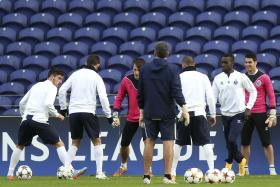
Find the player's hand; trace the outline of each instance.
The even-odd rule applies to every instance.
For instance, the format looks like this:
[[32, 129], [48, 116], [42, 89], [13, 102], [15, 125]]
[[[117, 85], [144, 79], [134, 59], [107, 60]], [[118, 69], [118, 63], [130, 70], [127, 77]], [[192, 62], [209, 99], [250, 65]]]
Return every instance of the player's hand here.
[[185, 126], [188, 126], [190, 122], [190, 117], [188, 111], [188, 109], [186, 105], [183, 105], [181, 109], [182, 109], [182, 113], [180, 121], [184, 121]]
[[211, 127], [215, 126], [216, 122], [216, 117], [209, 117], [208, 122], [209, 122]]
[[249, 120], [251, 116], [251, 110], [247, 108], [246, 109], [244, 115], [245, 120]]
[[119, 126], [120, 125], [120, 121], [119, 116], [117, 111], [113, 112], [113, 120], [112, 127], [114, 128]]
[[108, 123], [111, 125], [112, 125], [113, 121], [113, 117], [109, 117], [111, 118], [107, 118]]
[[59, 113], [65, 117], [68, 116], [68, 109], [63, 109], [65, 110], [60, 110], [60, 112]]
[[56, 117], [61, 121], [62, 121], [66, 118], [62, 115], [60, 114]]
[[144, 128], [144, 110], [142, 109], [140, 109], [140, 113], [139, 122], [139, 126], [142, 128]]
[[269, 128], [276, 126], [277, 122], [276, 111], [275, 109], [271, 109], [269, 113], [269, 115], [266, 121], [265, 122]]

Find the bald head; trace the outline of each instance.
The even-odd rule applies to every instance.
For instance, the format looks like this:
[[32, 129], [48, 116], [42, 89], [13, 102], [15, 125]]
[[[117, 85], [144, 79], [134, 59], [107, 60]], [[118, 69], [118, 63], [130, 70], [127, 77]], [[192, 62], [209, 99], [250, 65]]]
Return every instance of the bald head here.
[[167, 43], [165, 42], [158, 42], [155, 47], [154, 51], [154, 55], [157, 57], [162, 58], [166, 58], [169, 54], [169, 47]]
[[195, 66], [195, 63], [192, 57], [190, 56], [186, 56], [182, 59], [181, 64], [183, 69], [184, 68], [191, 66]]

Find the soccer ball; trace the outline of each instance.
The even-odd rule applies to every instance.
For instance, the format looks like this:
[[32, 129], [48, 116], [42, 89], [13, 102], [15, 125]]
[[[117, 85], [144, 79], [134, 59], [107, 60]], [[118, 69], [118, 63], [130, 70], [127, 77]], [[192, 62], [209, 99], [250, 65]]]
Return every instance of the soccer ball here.
[[57, 178], [60, 179], [72, 179], [74, 173], [74, 169], [72, 167], [67, 169], [63, 166], [60, 166], [57, 171]]
[[219, 170], [217, 169], [209, 169], [205, 174], [205, 181], [209, 183], [220, 183], [221, 181], [221, 174]]
[[19, 167], [16, 173], [17, 178], [21, 180], [27, 180], [31, 179], [32, 175], [32, 171], [30, 167], [26, 165], [23, 165]]
[[221, 171], [221, 182], [224, 183], [233, 183], [235, 180], [235, 174], [233, 170], [227, 168], [223, 168]]
[[184, 175], [184, 179], [186, 183], [192, 184], [196, 184], [201, 183], [203, 178], [203, 174], [201, 170], [198, 168], [193, 168], [186, 170], [186, 171]]

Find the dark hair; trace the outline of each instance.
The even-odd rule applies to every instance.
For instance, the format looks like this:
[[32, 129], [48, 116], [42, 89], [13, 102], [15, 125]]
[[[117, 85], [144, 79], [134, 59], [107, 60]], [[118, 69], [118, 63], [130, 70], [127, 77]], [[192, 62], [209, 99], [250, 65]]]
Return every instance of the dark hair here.
[[92, 54], [88, 56], [86, 65], [90, 66], [94, 66], [95, 65], [100, 64], [100, 60], [99, 56], [95, 54]]
[[139, 69], [146, 63], [142, 58], [138, 58], [134, 60], [133, 63], [134, 64], [136, 65], [137, 69]]
[[65, 76], [64, 70], [63, 72], [62, 70], [55, 67], [53, 67], [49, 70], [48, 75], [48, 79], [51, 75], [56, 76], [58, 75]]
[[155, 50], [154, 48], [156, 56], [160, 58], [166, 58], [168, 56], [169, 52], [169, 47], [167, 43], [165, 42], [158, 42], [155, 46]]
[[222, 56], [225, 57], [230, 58], [230, 59], [233, 63], [234, 59], [234, 55], [230, 53], [226, 54]]
[[255, 54], [251, 53], [250, 54], [246, 54], [245, 57], [246, 58], [252, 58], [255, 62], [257, 59], [257, 58]]

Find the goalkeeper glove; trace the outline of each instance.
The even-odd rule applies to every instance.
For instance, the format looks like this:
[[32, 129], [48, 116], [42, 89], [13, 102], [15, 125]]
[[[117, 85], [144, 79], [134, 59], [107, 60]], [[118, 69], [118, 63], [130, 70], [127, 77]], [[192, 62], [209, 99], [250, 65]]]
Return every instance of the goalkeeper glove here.
[[182, 114], [180, 120], [181, 121], [183, 121], [186, 127], [187, 126], [188, 126], [190, 122], [190, 117], [188, 111], [187, 105], [183, 105], [181, 109], [182, 110]]
[[119, 126], [120, 125], [120, 121], [119, 116], [117, 111], [113, 112], [113, 120], [112, 127], [114, 128]]
[[266, 121], [265, 122], [269, 128], [275, 126], [276, 126], [277, 122], [276, 111], [276, 109], [271, 109], [269, 113], [269, 115]]

